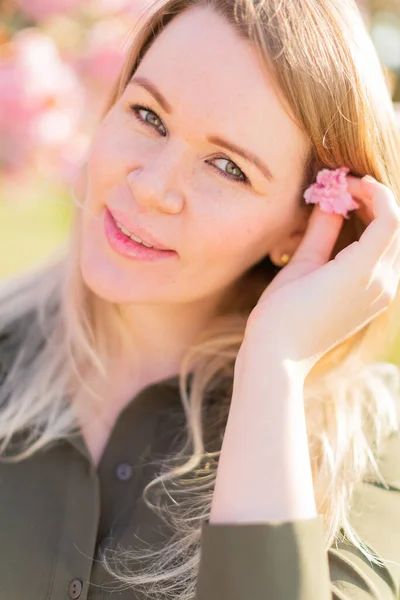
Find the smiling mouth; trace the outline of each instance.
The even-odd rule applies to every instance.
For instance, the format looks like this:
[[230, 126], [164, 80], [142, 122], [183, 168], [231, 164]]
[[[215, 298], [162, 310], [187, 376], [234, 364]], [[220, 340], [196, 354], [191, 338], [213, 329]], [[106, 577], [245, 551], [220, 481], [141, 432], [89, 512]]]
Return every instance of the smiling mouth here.
[[160, 250], [162, 250], [145, 242], [138, 237], [128, 231], [118, 220], [114, 219], [117, 226], [121, 231], [123, 234], [132, 239], [136, 242], [148, 248], [152, 248]]
[[118, 225], [116, 220], [108, 209], [106, 209], [104, 219], [104, 228], [106, 237], [111, 247], [120, 255], [136, 260], [148, 260], [152, 261], [160, 259], [173, 258], [177, 258], [177, 253], [172, 250], [165, 250], [147, 246], [140, 241], [136, 241], [131, 235], [126, 235]]
[[[123, 223], [123, 222], [118, 220], [116, 214], [115, 216], [107, 206], [106, 208], [114, 222], [116, 226], [125, 236], [142, 245], [148, 248], [160, 251], [166, 251], [173, 252], [173, 250], [165, 247], [163, 244], [157, 243], [157, 241], [152, 239], [149, 234], [147, 234], [143, 229], [144, 238], [141, 238], [140, 235], [141, 231], [139, 229], [137, 233], [132, 233]], [[119, 217], [122, 219], [122, 216]]]

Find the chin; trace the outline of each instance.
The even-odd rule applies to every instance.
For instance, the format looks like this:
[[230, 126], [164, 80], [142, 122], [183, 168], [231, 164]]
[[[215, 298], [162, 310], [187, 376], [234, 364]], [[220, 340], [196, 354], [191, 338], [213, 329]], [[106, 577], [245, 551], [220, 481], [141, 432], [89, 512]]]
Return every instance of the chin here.
[[108, 255], [105, 245], [105, 241], [102, 235], [99, 219], [91, 218], [84, 223], [83, 230], [80, 241], [80, 247], [79, 264], [81, 275], [86, 286], [97, 296], [109, 302], [114, 302], [119, 303], [123, 298], [121, 287], [121, 273], [117, 274], [118, 268], [112, 261], [112, 257]]
[[121, 294], [119, 290], [109, 284], [104, 277], [100, 270], [94, 270], [91, 268], [83, 261], [81, 264], [81, 274], [87, 288], [96, 296], [110, 303], [120, 303], [121, 299]]
[[130, 294], [126, 283], [124, 283], [124, 277], [112, 263], [98, 256], [91, 256], [84, 252], [80, 255], [80, 268], [81, 274], [86, 286], [97, 296], [111, 303], [119, 303], [135, 301], [132, 295], [132, 281], [130, 281]]
[[146, 270], [146, 265], [127, 260], [114, 254], [108, 245], [98, 219], [90, 219], [84, 226], [80, 241], [79, 265], [82, 277], [87, 287], [97, 296], [111, 303], [123, 304], [128, 303], [139, 304], [168, 303], [176, 300], [176, 289], [170, 289], [170, 277], [166, 271], [159, 268]]
[[80, 269], [83, 280], [88, 289], [97, 296], [110, 303], [123, 304], [143, 304], [164, 302], [160, 295], [159, 285], [154, 291], [153, 295], [151, 291], [151, 286], [148, 281], [144, 280], [143, 275], [136, 278], [132, 272], [127, 272], [109, 258], [98, 253], [94, 254], [87, 249], [83, 249], [80, 258]]

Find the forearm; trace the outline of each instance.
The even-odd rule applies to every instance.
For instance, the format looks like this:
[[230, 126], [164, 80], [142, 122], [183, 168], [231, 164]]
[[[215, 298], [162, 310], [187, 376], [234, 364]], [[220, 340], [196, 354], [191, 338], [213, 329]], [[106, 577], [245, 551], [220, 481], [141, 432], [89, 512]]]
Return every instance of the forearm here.
[[290, 521], [315, 517], [316, 513], [303, 401], [303, 380], [293, 375], [283, 361], [257, 356], [253, 361], [251, 355], [243, 353], [236, 363], [233, 394], [229, 416], [222, 445], [209, 523], [262, 523], [276, 521]]

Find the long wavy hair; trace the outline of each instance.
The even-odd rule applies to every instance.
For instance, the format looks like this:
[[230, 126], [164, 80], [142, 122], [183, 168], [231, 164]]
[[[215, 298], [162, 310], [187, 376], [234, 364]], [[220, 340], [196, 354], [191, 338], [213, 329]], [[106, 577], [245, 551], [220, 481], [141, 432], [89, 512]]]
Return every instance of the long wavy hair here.
[[[151, 43], [175, 16], [194, 6], [208, 6], [229, 21], [240, 36], [254, 44], [274, 78], [287, 110], [310, 140], [310, 151], [304, 170], [304, 187], [312, 183], [319, 169], [347, 165], [355, 176], [370, 174], [391, 188], [400, 199], [400, 142], [392, 104], [383, 72], [358, 9], [352, 0], [175, 0], [156, 0], [145, 12], [136, 27], [123, 69], [110, 95], [105, 114], [120, 96]], [[106, 379], [111, 338], [124, 339], [125, 331], [117, 305], [106, 302], [86, 287], [79, 268], [80, 237], [79, 228], [83, 206], [76, 204], [70, 238], [57, 255], [43, 265], [2, 282], [0, 288], [0, 376], [0, 454], [3, 461], [25, 460], [53, 440], [70, 436], [78, 427], [69, 399], [87, 384], [86, 373], [95, 372]], [[245, 273], [211, 325], [188, 351], [180, 367], [179, 390], [185, 421], [179, 445], [159, 465], [157, 476], [144, 488], [144, 500], [174, 531], [165, 545], [149, 548], [109, 548], [104, 551], [102, 561], [116, 585], [144, 591], [150, 598], [188, 600], [194, 597], [200, 555], [201, 525], [209, 516], [220, 448], [229, 409], [236, 356], [243, 340], [247, 318], [259, 297], [278, 271], [267, 257]], [[395, 332], [397, 297], [391, 306], [365, 327], [322, 357], [306, 379], [304, 393], [314, 485], [318, 511], [324, 517], [327, 549], [341, 530], [362, 551], [368, 553], [348, 520], [353, 490], [369, 471], [378, 477], [377, 458], [382, 441], [398, 428], [399, 368], [382, 357]], [[345, 223], [331, 258], [359, 237], [365, 227], [355, 212]], [[18, 454], [9, 453], [13, 436], [24, 431], [24, 446]], [[205, 418], [204, 403], [213, 394], [216, 398], [212, 423]], [[343, 301], [350, 301], [343, 289]]]

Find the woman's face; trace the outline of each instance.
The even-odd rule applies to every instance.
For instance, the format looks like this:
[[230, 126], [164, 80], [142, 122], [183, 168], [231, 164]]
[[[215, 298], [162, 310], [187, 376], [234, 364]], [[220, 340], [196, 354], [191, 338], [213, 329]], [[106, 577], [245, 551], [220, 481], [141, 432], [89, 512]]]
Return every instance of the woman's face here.
[[[300, 189], [308, 146], [306, 139], [281, 106], [274, 92], [271, 79], [250, 44], [239, 38], [230, 24], [207, 8], [193, 8], [175, 18], [158, 37], [145, 55], [126, 90], [101, 123], [95, 136], [88, 161], [85, 209], [82, 216], [81, 267], [86, 282], [97, 294], [110, 301], [120, 303], [180, 303], [198, 301], [219, 295], [265, 255], [290, 249], [290, 234], [304, 222], [304, 209], [300, 207]], [[113, 229], [108, 210], [128, 230], [146, 239], [146, 233], [174, 252], [154, 260], [142, 260], [120, 254], [105, 232]]]

